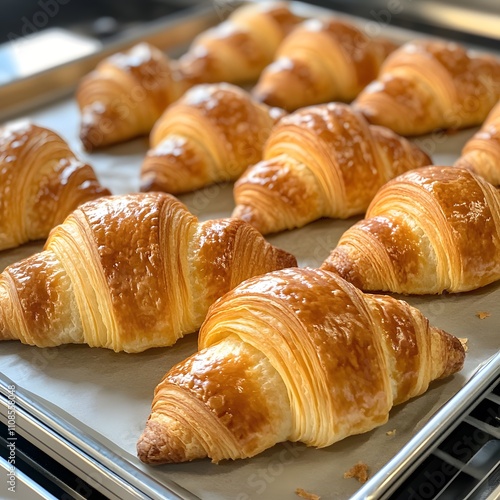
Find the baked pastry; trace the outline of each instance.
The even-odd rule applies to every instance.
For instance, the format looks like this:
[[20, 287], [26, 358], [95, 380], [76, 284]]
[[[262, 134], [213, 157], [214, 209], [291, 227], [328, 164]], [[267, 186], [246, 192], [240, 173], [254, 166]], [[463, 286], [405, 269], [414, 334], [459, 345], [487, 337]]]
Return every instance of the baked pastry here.
[[147, 43], [140, 43], [128, 51], [115, 54], [101, 61], [94, 70], [83, 78], [77, 90], [76, 95], [81, 114], [80, 138], [86, 150], [91, 150], [127, 140], [138, 136], [148, 134], [156, 121], [168, 105], [180, 96], [188, 88], [179, 72], [163, 52]]
[[0, 340], [19, 339], [22, 343], [44, 347], [70, 343], [85, 343], [92, 347], [105, 347], [116, 351], [139, 352], [152, 347], [173, 345], [178, 338], [199, 328], [211, 303], [242, 281], [249, 277], [296, 264], [295, 257], [267, 243], [261, 235], [249, 225], [235, 219], [220, 219], [201, 223], [176, 199], [164, 193], [136, 194], [106, 197], [84, 204], [53, 230], [42, 252], [8, 267], [0, 276]]
[[304, 19], [290, 11], [289, 2], [273, 1], [246, 4], [232, 12], [226, 20], [218, 25], [202, 33], [194, 39], [190, 49], [179, 60], [179, 65], [183, 75], [191, 84], [226, 82], [238, 84], [249, 83], [256, 81], [265, 67], [271, 63], [278, 47], [289, 32]]
[[390, 179], [408, 170], [430, 164], [432, 160], [416, 146], [387, 129], [369, 125], [362, 115], [345, 104], [332, 103], [301, 109], [281, 119], [272, 131], [264, 150], [263, 161], [249, 168], [235, 184], [234, 195], [236, 206], [232, 216], [248, 221], [264, 234], [302, 226], [322, 217], [343, 218], [364, 213], [378, 188]]
[[285, 35], [301, 19], [293, 14], [285, 2], [259, 3], [238, 8], [219, 27], [211, 29], [196, 38], [185, 55], [177, 61], [170, 60], [161, 50], [143, 42], [127, 52], [115, 54], [99, 63], [95, 70], [83, 79], [77, 91], [77, 100], [82, 114], [80, 136], [85, 148], [89, 150], [121, 142], [139, 136], [148, 134], [167, 106], [176, 100], [189, 88], [198, 83], [223, 82], [240, 83], [247, 80], [256, 80], [264, 67], [272, 61], [275, 49]]
[[194, 190], [213, 183], [236, 180], [248, 166], [259, 161], [262, 157], [263, 146], [277, 120], [285, 114], [279, 108], [270, 108], [253, 100], [249, 94], [238, 86], [222, 83], [198, 85], [192, 88], [181, 98], [170, 106], [155, 125], [150, 137], [151, 147], [142, 165], [141, 174], [141, 191], [158, 190], [176, 194]]
[[466, 144], [462, 151], [461, 157], [455, 162], [455, 166], [464, 168], [468, 168], [480, 175], [490, 183], [497, 186], [500, 185], [500, 100], [489, 115], [481, 128]]
[[385, 126], [402, 135], [415, 135], [428, 133], [438, 129], [457, 129], [481, 124], [500, 97], [500, 59], [487, 55], [476, 54], [453, 42], [421, 40], [406, 43], [390, 55], [383, 64], [378, 78], [364, 89], [354, 102], [354, 106], [365, 115], [371, 123]]
[[322, 268], [335, 272], [363, 290], [386, 291], [408, 294], [435, 294], [444, 292], [463, 292], [476, 289], [500, 279], [500, 192], [482, 178], [468, 170], [454, 167], [443, 167], [433, 166], [408, 172], [391, 181], [380, 189], [370, 206], [364, 219], [351, 227], [343, 234], [337, 246], [323, 264]]
[[351, 102], [365, 86], [377, 77], [381, 64], [390, 52], [396, 48], [396, 44], [384, 39], [371, 39], [354, 25], [337, 19], [310, 19], [302, 23], [291, 32], [280, 45], [277, 51], [274, 62], [263, 71], [253, 92], [256, 98], [270, 105], [280, 107], [290, 111], [310, 105], [335, 101]]
[[303, 268], [282, 270], [248, 280], [227, 294], [212, 306], [200, 331], [198, 352], [170, 370], [156, 388], [151, 413], [137, 447], [139, 459], [147, 463], [184, 462], [209, 456], [214, 461], [251, 457], [282, 441], [299, 441], [313, 447], [326, 447], [348, 436], [368, 431], [387, 422], [391, 408], [425, 392], [432, 380], [445, 377], [461, 369], [465, 356], [461, 341], [439, 329], [429, 326], [428, 320], [417, 310], [406, 303], [387, 296], [365, 294], [329, 271]]
[[45, 239], [53, 227], [63, 221], [67, 215], [84, 202], [109, 194], [108, 190], [101, 186], [91, 166], [78, 160], [66, 142], [56, 132], [27, 121], [9, 123], [0, 129], [0, 214], [0, 250], [16, 247], [31, 240]]

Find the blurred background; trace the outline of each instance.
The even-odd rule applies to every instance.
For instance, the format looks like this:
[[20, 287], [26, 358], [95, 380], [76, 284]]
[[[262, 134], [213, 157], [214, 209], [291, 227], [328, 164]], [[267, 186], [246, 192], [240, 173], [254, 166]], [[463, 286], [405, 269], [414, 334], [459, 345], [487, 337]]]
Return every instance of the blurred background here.
[[[160, 30], [173, 32], [178, 20], [192, 12], [203, 10], [212, 16], [213, 22], [220, 21], [242, 2], [233, 0], [0, 0], [0, 90], [45, 71], [87, 57], [88, 66], [80, 67], [80, 75], [72, 75], [74, 79], [94, 67], [97, 60], [88, 60], [92, 57], [120, 50], [128, 43]], [[408, 28], [430, 35], [446, 37], [489, 49], [498, 50], [500, 46], [500, 0], [310, 0], [305, 2], [363, 18], [367, 32], [374, 37], [382, 33], [387, 26]], [[9, 94], [0, 92], [0, 112], [14, 101], [20, 92], [16, 89]], [[40, 93], [40, 86], [32, 85], [31, 94]], [[55, 81], [61, 86], [61, 78], [45, 85], [55, 87]], [[70, 84], [69, 73], [64, 83]]]
[[[221, 12], [228, 11], [231, 6], [239, 3], [232, 0], [0, 0], [1, 13], [0, 22], [0, 44], [45, 28], [62, 27], [81, 34], [102, 40], [108, 39], [122, 35], [148, 22], [197, 6], [211, 7]], [[409, 27], [443, 35], [460, 36], [473, 42], [494, 45], [500, 41], [500, 2], [496, 0], [314, 0], [306, 2], [329, 7], [360, 16], [378, 23]]]

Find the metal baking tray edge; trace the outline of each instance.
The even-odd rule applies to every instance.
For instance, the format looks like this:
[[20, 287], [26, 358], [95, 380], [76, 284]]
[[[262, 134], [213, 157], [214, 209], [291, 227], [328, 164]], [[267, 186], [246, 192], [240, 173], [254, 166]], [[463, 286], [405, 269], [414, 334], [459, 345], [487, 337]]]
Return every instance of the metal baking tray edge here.
[[168, 500], [199, 500], [199, 498], [172, 481], [165, 481], [163, 485], [141, 471], [83, 431], [39, 403], [21, 388], [16, 386], [9, 378], [0, 373], [0, 416], [7, 422], [9, 387], [16, 387], [13, 407], [15, 411], [15, 433], [21, 435], [54, 458], [78, 476], [83, 478], [99, 491], [112, 500], [126, 500], [150, 498], [158, 498], [158, 495]]
[[411, 473], [418, 465], [426, 455], [437, 439], [449, 434], [460, 422], [459, 417], [471, 407], [478, 398], [492, 382], [492, 378], [500, 376], [500, 351], [483, 363], [458, 393], [450, 399], [404, 447], [362, 487], [349, 500], [374, 500], [387, 497], [399, 483], [404, 475]]
[[[76, 427], [63, 417], [51, 411], [16, 384], [16, 426], [20, 432], [34, 441], [41, 448], [48, 451], [76, 473], [84, 474], [89, 483], [93, 483], [98, 490], [103, 488], [106, 482], [106, 492], [115, 496], [110, 498], [126, 499], [141, 498], [159, 498], [193, 500], [199, 498], [172, 481], [162, 479], [161, 483], [142, 471], [95, 439], [84, 432], [84, 425]], [[74, 69], [83, 74], [93, 67], [97, 61], [113, 52], [131, 45], [139, 41], [148, 41], [166, 49], [183, 43], [216, 20], [216, 13], [212, 7], [187, 14], [179, 15], [174, 19], [157, 27], [156, 31], [143, 34], [136, 39], [125, 41], [120, 45], [92, 55], [59, 68], [65, 74], [72, 75], [71, 83], [60, 92], [69, 93], [74, 86]], [[379, 486], [379, 482], [391, 467], [398, 465], [404, 459], [403, 452], [410, 450], [410, 445], [419, 438], [423, 439], [423, 434], [419, 433], [408, 444], [405, 448], [388, 463], [361, 489], [351, 499], [361, 500], [368, 498], [361, 492]], [[8, 387], [12, 382], [0, 372], [0, 417], [6, 418], [7, 397]], [[7, 110], [10, 115], [25, 112], [37, 104], [30, 100], [25, 107]], [[51, 81], [52, 72], [40, 75], [38, 82]], [[313, 12], [325, 12], [324, 9], [307, 6]], [[3, 111], [0, 115], [0, 122], [6, 118]], [[24, 95], [22, 86], [17, 90], [26, 97], [29, 93]], [[352, 17], [339, 13], [339, 17]], [[391, 31], [398, 32], [397, 28], [391, 27]], [[462, 395], [461, 390], [455, 397]], [[43, 99], [49, 99], [48, 93]], [[169, 32], [162, 35], [162, 30]], [[379, 487], [385, 487], [381, 482]]]
[[209, 6], [197, 6], [181, 12], [172, 14], [162, 19], [148, 23], [146, 29], [133, 31], [135, 32], [118, 40], [107, 44], [100, 50], [86, 56], [78, 58], [72, 61], [4, 85], [0, 85], [0, 101], [2, 105], [0, 111], [0, 122], [8, 120], [37, 106], [71, 94], [82, 77], [94, 69], [99, 61], [119, 51], [125, 50], [140, 42], [147, 42], [165, 51], [185, 45], [197, 34], [214, 24], [219, 19], [215, 10]]

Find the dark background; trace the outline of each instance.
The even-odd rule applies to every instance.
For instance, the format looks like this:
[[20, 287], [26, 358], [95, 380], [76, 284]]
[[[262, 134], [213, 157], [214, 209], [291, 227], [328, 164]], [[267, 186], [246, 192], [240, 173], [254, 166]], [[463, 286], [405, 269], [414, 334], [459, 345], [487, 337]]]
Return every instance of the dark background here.
[[[228, 12], [230, 6], [238, 3], [230, 0], [20, 0], [0, 0], [0, 43], [49, 27], [59, 26], [103, 40], [116, 38], [124, 35], [127, 31], [141, 24], [196, 6], [212, 7], [221, 12]], [[500, 2], [496, 0], [313, 0], [308, 2], [352, 14], [384, 24], [415, 29], [431, 34], [461, 39], [465, 42], [471, 42], [498, 48], [500, 41]], [[496, 34], [483, 23], [479, 22], [472, 15], [469, 20], [466, 12], [481, 12], [497, 23]], [[459, 22], [457, 22], [457, 9], [461, 12]]]

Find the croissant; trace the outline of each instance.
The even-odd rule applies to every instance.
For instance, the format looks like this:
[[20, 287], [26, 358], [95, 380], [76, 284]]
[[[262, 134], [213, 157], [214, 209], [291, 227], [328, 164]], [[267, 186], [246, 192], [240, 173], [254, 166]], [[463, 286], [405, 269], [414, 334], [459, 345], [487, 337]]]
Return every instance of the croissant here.
[[321, 217], [344, 218], [364, 213], [378, 188], [390, 179], [405, 171], [430, 164], [431, 159], [416, 146], [387, 129], [369, 125], [363, 117], [347, 105], [338, 103], [331, 103], [302, 109], [282, 118], [272, 131], [264, 149], [263, 161], [249, 168], [236, 183], [234, 188], [235, 208], [232, 216], [248, 221], [264, 234], [302, 226]]
[[151, 149], [147, 155], [141, 169], [141, 191], [158, 190], [176, 194], [194, 190], [215, 182], [236, 180], [249, 165], [255, 163], [261, 159], [264, 144], [275, 122], [283, 115], [282, 111], [253, 101], [248, 93], [240, 88], [229, 84], [206, 84], [194, 87], [175, 103], [170, 106], [154, 126], [151, 136]]
[[197, 36], [194, 40], [189, 51], [179, 59], [179, 67], [184, 77], [192, 83], [207, 83], [226, 82], [238, 84], [256, 81], [265, 67], [271, 63], [278, 47], [285, 37], [303, 18], [295, 14], [290, 10], [288, 2], [257, 2], [242, 6], [229, 15], [227, 20]]
[[343, 234], [337, 246], [323, 264], [322, 268], [335, 272], [363, 290], [377, 291], [381, 290], [407, 294], [436, 294], [444, 291], [463, 292], [479, 288], [500, 279], [500, 192], [479, 176], [468, 170], [455, 167], [438, 167], [434, 166], [408, 172], [393, 180], [380, 189], [367, 211], [365, 219], [355, 224]]
[[480, 175], [489, 182], [494, 185], [500, 185], [500, 100], [487, 118], [481, 129], [468, 141], [462, 151], [461, 157], [455, 162], [455, 166], [464, 168], [468, 168]]
[[457, 129], [481, 124], [500, 97], [500, 59], [487, 55], [476, 54], [455, 43], [443, 41], [417, 41], [407, 43], [392, 53], [383, 64], [378, 78], [364, 89], [354, 102], [354, 106], [365, 115], [371, 123], [386, 126], [402, 135], [415, 135], [428, 133], [438, 129]]
[[85, 148], [90, 151], [96, 148], [106, 146], [149, 133], [152, 127], [169, 103], [180, 97], [187, 87], [180, 75], [167, 56], [160, 50], [146, 43], [141, 43], [126, 52], [115, 54], [99, 63], [94, 71], [83, 78], [77, 90], [76, 98], [81, 112], [80, 138]]
[[89, 150], [121, 142], [139, 136], [148, 134], [167, 106], [176, 100], [189, 88], [198, 83], [223, 82], [238, 83], [249, 79], [256, 80], [264, 67], [271, 62], [276, 48], [287, 32], [302, 19], [290, 12], [287, 3], [278, 2], [244, 6], [237, 9], [217, 28], [211, 29], [196, 38], [185, 55], [179, 60], [171, 60], [160, 50], [143, 42], [127, 52], [115, 54], [99, 63], [95, 70], [82, 80], [77, 90], [77, 99], [81, 114], [80, 137], [85, 148]]
[[101, 186], [92, 168], [76, 158], [66, 142], [56, 132], [27, 121], [23, 121], [6, 125], [0, 129], [0, 214], [0, 250], [16, 247], [31, 240], [45, 239], [53, 227], [63, 221], [67, 215], [84, 202], [109, 194], [108, 190]]
[[93, 347], [104, 347], [116, 351], [139, 352], [152, 347], [172, 345], [180, 337], [199, 328], [211, 303], [230, 289], [249, 277], [296, 264], [295, 257], [267, 243], [261, 235], [249, 225], [235, 219], [221, 219], [201, 223], [176, 199], [164, 193], [138, 193], [127, 195], [105, 197], [82, 205], [52, 231], [42, 252], [8, 267], [0, 276], [0, 340], [19, 339], [22, 343], [44, 347], [70, 343], [85, 343]]
[[370, 39], [360, 30], [353, 25], [336, 19], [312, 19], [304, 22], [287, 36], [279, 47], [274, 62], [263, 71], [253, 92], [256, 98], [270, 105], [280, 107], [289, 111], [310, 105], [335, 101], [349, 102], [355, 98], [365, 86], [377, 77], [381, 64], [390, 52], [397, 46], [386, 39]]
[[310, 446], [326, 447], [348, 436], [368, 431], [386, 422], [392, 406], [424, 393], [432, 380], [445, 377], [461, 369], [465, 355], [460, 341], [442, 330], [431, 326], [423, 315], [405, 302], [390, 297], [365, 294], [334, 274], [323, 270], [297, 268], [273, 272], [247, 281], [234, 289], [212, 306], [200, 331], [199, 352], [172, 368], [156, 388], [151, 413], [137, 447], [139, 459], [147, 463], [183, 462], [208, 456], [214, 461], [251, 457], [282, 441], [300, 441]]

